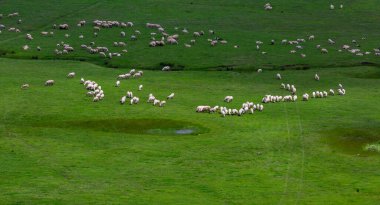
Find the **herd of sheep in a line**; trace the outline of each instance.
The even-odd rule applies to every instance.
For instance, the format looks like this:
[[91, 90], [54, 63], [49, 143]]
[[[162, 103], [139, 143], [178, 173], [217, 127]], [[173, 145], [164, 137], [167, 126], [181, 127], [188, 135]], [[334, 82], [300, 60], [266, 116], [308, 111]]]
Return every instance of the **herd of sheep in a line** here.
[[[170, 34], [162, 25], [155, 23], [145, 23], [146, 28], [151, 29], [150, 36], [150, 40], [146, 46], [157, 47], [168, 45], [178, 45], [181, 37], [181, 35], [191, 35], [191, 32], [186, 28], [174, 27], [174, 33]], [[98, 55], [102, 58], [107, 58], [120, 57], [129, 52], [125, 40], [127, 36], [126, 30], [119, 33], [119, 39], [115, 39], [112, 45], [115, 48], [110, 48], [109, 46], [99, 45], [95, 42], [85, 42], [79, 47], [90, 54], [94, 54]], [[132, 22], [125, 22], [113, 20], [92, 20], [93, 37], [97, 37], [100, 33], [102, 29], [120, 28], [125, 29], [130, 29], [136, 25]], [[340, 52], [347, 51], [347, 52], [356, 56], [361, 56], [373, 54], [376, 56], [380, 56], [380, 48], [373, 48], [373, 51], [360, 49], [360, 45], [358, 41], [354, 39], [350, 42], [342, 42], [341, 46], [337, 49]], [[290, 54], [294, 54], [299, 53], [301, 58], [305, 58], [307, 55], [303, 52], [307, 41], [312, 41], [317, 37], [314, 35], [310, 35], [306, 38], [288, 39], [279, 40], [279, 45], [289, 45], [293, 47], [289, 51]], [[54, 51], [56, 55], [61, 55], [76, 51], [73, 45], [61, 41], [56, 44], [56, 48]], [[209, 29], [207, 41], [213, 47], [219, 44], [223, 45], [228, 43], [226, 39], [221, 38], [215, 34], [215, 30]], [[57, 29], [67, 31], [73, 28], [67, 23], [62, 23], [58, 25], [54, 24], [51, 31], [43, 31], [39, 34], [44, 37], [54, 36]], [[199, 38], [207, 34], [204, 30], [192, 31], [192, 39], [188, 42], [184, 42], [183, 45], [187, 48], [194, 46]], [[268, 53], [263, 46], [264, 42], [257, 39], [255, 48], [263, 54], [267, 54]], [[135, 29], [129, 38], [132, 42], [138, 40], [143, 33]], [[319, 44], [315, 46], [323, 54], [329, 53], [329, 49]], [[76, 26], [80, 28], [85, 27], [89, 23], [85, 20], [80, 20]], [[11, 27], [7, 29], [10, 32], [21, 32], [20, 28]], [[336, 40], [330, 38], [325, 42], [331, 45], [336, 44]], [[19, 12], [15, 12], [8, 15], [9, 18], [19, 17]], [[33, 35], [29, 33], [24, 36], [29, 41], [34, 40]], [[272, 10], [272, 5], [268, 3], [264, 5], [265, 10]], [[273, 39], [269, 41], [269, 45], [276, 45], [277, 40]], [[4, 24], [0, 24], [0, 32], [7, 28]], [[27, 45], [22, 46], [23, 50], [30, 50], [30, 46]], [[80, 39], [85, 39], [85, 35], [81, 34], [77, 37]], [[64, 35], [65, 38], [71, 38], [70, 34], [66, 33]], [[333, 10], [335, 7], [332, 3], [329, 8]], [[41, 46], [36, 46], [38, 51], [42, 50]], [[239, 45], [234, 44], [233, 48], [239, 48]], [[21, 24], [22, 20], [20, 18], [17, 22]], [[341, 3], [340, 7], [342, 10], [343, 6]], [[361, 40], [366, 40], [363, 36]], [[0, 18], [4, 15], [0, 14]]]
[[[201, 105], [196, 108], [196, 112], [207, 113], [220, 113], [224, 117], [227, 115], [235, 115], [240, 116], [247, 113], [253, 114], [256, 111], [263, 111], [265, 107], [261, 104], [256, 104], [252, 102], [246, 102], [242, 104], [241, 108], [235, 109], [237, 108], [229, 108], [221, 106], [215, 105], [217, 106]], [[289, 91], [291, 93], [285, 96], [273, 95], [265, 95], [262, 99], [262, 103], [267, 104], [265, 103], [288, 102], [296, 102], [298, 98], [296, 94], [297, 88], [293, 85], [281, 83], [281, 88]], [[329, 93], [326, 91], [316, 91], [312, 92], [312, 98], [325, 98], [329, 96], [329, 95], [334, 97], [335, 93], [334, 89], [330, 89]], [[338, 84], [338, 94], [344, 96], [346, 92], [342, 84]], [[309, 101], [309, 94], [305, 92], [302, 96], [302, 101]], [[223, 101], [229, 103], [233, 101], [233, 96], [226, 96]], [[317, 81], [321, 80], [318, 74], [315, 74], [314, 79]], [[278, 72], [275, 77], [280, 80], [282, 79], [281, 75]], [[263, 72], [260, 68], [257, 72]]]
[[[281, 83], [281, 88], [290, 92], [290, 94], [285, 96], [275, 95], [266, 95], [261, 99], [262, 104], [258, 104], [248, 101], [242, 104], [242, 108], [229, 108], [217, 105], [216, 106], [202, 105], [196, 107], [196, 112], [201, 113], [220, 113], [224, 117], [227, 115], [235, 115], [240, 116], [247, 113], [253, 114], [256, 111], [264, 111], [264, 104], [280, 102], [296, 102], [298, 98], [297, 94], [297, 90], [294, 85]], [[93, 98], [92, 102], [98, 102], [104, 99], [105, 95], [100, 85], [94, 81], [81, 78], [80, 83], [84, 85], [84, 87], [88, 92], [85, 94]], [[134, 78], [138, 78], [143, 76], [143, 71], [137, 71], [133, 69], [127, 73], [118, 75], [115, 87], [120, 87], [121, 83], [119, 79], [127, 79], [131, 77]], [[128, 98], [129, 100], [130, 105], [137, 104], [140, 102], [140, 98], [134, 95], [132, 91], [127, 91], [126, 95], [122, 96], [120, 100], [120, 104], [125, 104]], [[334, 89], [330, 89], [329, 92], [325, 91], [314, 91], [311, 95], [312, 98], [324, 98], [335, 95]], [[157, 99], [151, 92], [148, 97], [147, 103], [151, 103], [155, 106], [163, 107], [166, 103], [166, 101]], [[346, 90], [344, 89], [342, 84], [338, 84], [338, 94], [342, 96], [346, 94]], [[226, 96], [223, 102], [229, 103], [233, 101], [234, 97], [232, 96]], [[53, 86], [56, 82], [53, 80], [47, 80], [44, 86]], [[302, 95], [302, 101], [308, 101], [310, 96], [307, 92]], [[74, 78], [76, 74], [73, 72], [67, 73], [67, 78]], [[166, 100], [174, 99], [175, 94], [173, 93], [167, 96]], [[280, 81], [282, 78], [281, 74], [277, 73], [274, 77]], [[313, 78], [317, 81], [320, 81], [320, 76], [316, 73]], [[28, 89], [30, 84], [24, 84], [20, 87], [23, 89]], [[138, 85], [138, 91], [143, 90], [143, 85]], [[257, 72], [262, 73], [261, 68]]]

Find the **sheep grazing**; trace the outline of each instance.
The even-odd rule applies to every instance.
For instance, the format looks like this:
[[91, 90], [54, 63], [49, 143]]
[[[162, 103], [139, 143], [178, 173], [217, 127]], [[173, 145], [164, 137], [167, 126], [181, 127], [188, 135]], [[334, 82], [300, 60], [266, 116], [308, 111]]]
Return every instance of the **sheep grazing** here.
[[336, 7], [332, 4], [330, 4], [330, 10], [334, 10], [335, 8]]
[[171, 67], [170, 69], [170, 66], [164, 66], [162, 69], [162, 71], [170, 71]]
[[17, 12], [13, 13], [8, 14], [8, 17], [14, 17], [19, 16], [19, 13]]
[[135, 78], [139, 78], [142, 77], [142, 73], [139, 72], [132, 75], [134, 76], [131, 77]]
[[281, 74], [277, 73], [276, 76], [277, 79], [280, 80], [282, 79]]
[[335, 95], [335, 93], [333, 89], [330, 89], [329, 92], [330, 95], [333, 96]]
[[45, 82], [45, 86], [53, 86], [55, 83], [55, 81], [53, 80], [48, 80]]
[[126, 100], [126, 96], [123, 96], [120, 100], [121, 105], [122, 104], [125, 104]]
[[84, 84], [85, 81], [84, 78], [81, 78], [80, 80], [80, 84]]
[[267, 10], [272, 10], [273, 9], [270, 3], [266, 3], [264, 6], [264, 9]]
[[133, 97], [130, 101], [131, 106], [133, 104], [138, 104], [139, 102], [139, 98], [137, 97]]
[[61, 30], [68, 30], [69, 29], [69, 25], [67, 24], [61, 24], [57, 27]]
[[115, 87], [120, 87], [120, 81], [118, 81], [120, 80], [116, 81]]
[[26, 34], [26, 37], [24, 37], [28, 40], [33, 40], [33, 38], [31, 34]]
[[326, 54], [328, 53], [328, 50], [324, 48], [322, 48], [321, 51], [321, 53]]
[[165, 106], [166, 102], [167, 101], [162, 101], [159, 103], [159, 107], [161, 107]]
[[286, 89], [290, 91], [291, 87], [293, 87], [293, 85], [291, 86], [290, 84], [286, 84]]
[[317, 74], [315, 74], [314, 79], [317, 81], [321, 80], [320, 79], [319, 75]]
[[296, 89], [294, 85], [292, 85], [290, 89], [291, 93], [294, 95], [296, 93]]
[[340, 9], [343, 9], [343, 4], [341, 4], [340, 7]]
[[172, 93], [168, 96], [167, 97], [168, 101], [169, 99], [173, 99], [175, 94], [173, 93]]
[[127, 91], [127, 93], [126, 97], [129, 98], [133, 98], [133, 93], [131, 91]]
[[345, 89], [341, 88], [338, 89], [338, 94], [341, 95], [345, 95], [346, 93]]
[[29, 46], [28, 45], [24, 45], [22, 48], [24, 49], [22, 50], [26, 50], [24, 51], [29, 50]]
[[71, 72], [67, 74], [67, 78], [74, 78], [76, 74], [74, 73], [76, 72]]
[[305, 95], [304, 93], [302, 97], [303, 101], [308, 101], [309, 100], [309, 96], [306, 92]]
[[87, 23], [86, 22], [85, 20], [80, 20], [82, 21], [79, 21], [77, 25], [79, 26], [77, 27], [82, 27], [83, 26]]
[[140, 92], [143, 88], [143, 85], [139, 85], [138, 89]]
[[331, 40], [333, 39], [328, 39], [328, 43], [332, 45], [335, 44], [335, 41]]
[[178, 42], [175, 38], [171, 37], [168, 37], [167, 39], [167, 43], [173, 45], [174, 44], [178, 44]]
[[315, 36], [313, 35], [311, 35], [307, 38], [310, 40], [314, 40], [315, 38]]
[[258, 69], [257, 72], [260, 73], [262, 72], [262, 69]]
[[156, 99], [154, 95], [153, 94], [149, 94], [148, 101], [146, 102], [150, 103], [154, 102], [155, 98]]
[[197, 112], [209, 112], [211, 108], [212, 107], [208, 106], [200, 105], [202, 106], [197, 106], [196, 111]]
[[224, 99], [225, 102], [229, 103], [233, 100], [233, 96], [226, 96]]
[[21, 87], [21, 89], [27, 89], [31, 86], [28, 84], [23, 84]]
[[153, 102], [153, 106], [159, 105], [160, 104], [160, 100], [156, 99], [154, 99]]

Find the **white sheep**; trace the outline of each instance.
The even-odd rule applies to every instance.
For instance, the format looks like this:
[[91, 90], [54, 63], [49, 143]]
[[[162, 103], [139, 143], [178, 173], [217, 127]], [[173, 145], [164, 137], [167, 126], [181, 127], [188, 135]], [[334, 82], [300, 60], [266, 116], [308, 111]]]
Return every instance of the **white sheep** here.
[[166, 101], [161, 101], [159, 104], [160, 107], [163, 107], [166, 103]]
[[152, 95], [154, 94], [149, 94], [148, 101], [147, 102], [149, 103], [154, 102], [155, 98], [156, 100], [155, 96]]
[[334, 96], [335, 94], [334, 90], [332, 89], [330, 89], [329, 92], [331, 96]]
[[197, 106], [196, 111], [197, 112], [209, 112], [211, 108], [212, 107], [208, 106], [200, 105], [202, 106]]
[[28, 89], [30, 87], [29, 84], [23, 84], [21, 87], [21, 89]]
[[127, 98], [133, 98], [133, 93], [131, 91], [127, 91], [127, 96], [126, 94]]
[[320, 79], [319, 75], [317, 74], [315, 74], [314, 79], [317, 81], [321, 80]]
[[172, 93], [168, 96], [167, 97], [168, 101], [169, 99], [173, 99], [175, 94], [173, 93]]
[[118, 81], [120, 80], [116, 81], [115, 87], [120, 87], [120, 81]]
[[143, 85], [139, 85], [138, 89], [140, 92], [143, 88]]
[[226, 96], [224, 99], [225, 102], [229, 103], [233, 100], [233, 96]]
[[162, 69], [162, 71], [170, 71], [171, 67], [170, 69], [170, 66], [164, 66]]
[[45, 86], [53, 86], [55, 83], [55, 81], [53, 80], [48, 80], [45, 82]]
[[159, 105], [160, 101], [161, 100], [155, 99], [154, 98], [153, 105], [154, 106]]
[[121, 104], [125, 104], [126, 100], [126, 96], [123, 96], [120, 101]]
[[133, 104], [138, 104], [139, 100], [139, 98], [137, 97], [133, 97], [130, 101], [131, 106]]
[[309, 99], [309, 95], [307, 93], [303, 94], [302, 98], [303, 96], [303, 101], [308, 101]]
[[76, 72], [71, 72], [67, 74], [67, 78], [74, 78], [76, 74], [74, 73]]

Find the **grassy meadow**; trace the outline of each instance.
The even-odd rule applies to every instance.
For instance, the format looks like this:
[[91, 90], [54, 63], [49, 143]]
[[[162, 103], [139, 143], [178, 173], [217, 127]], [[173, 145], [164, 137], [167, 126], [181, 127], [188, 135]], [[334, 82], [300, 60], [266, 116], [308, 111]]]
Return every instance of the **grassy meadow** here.
[[[2, 0], [0, 4], [0, 13], [20, 12], [20, 17], [13, 18], [2, 17], [0, 24], [21, 29], [22, 33], [13, 33], [3, 30], [0, 39], [0, 204], [275, 204], [378, 204], [380, 200], [380, 155], [378, 151], [380, 131], [379, 85], [380, 81], [379, 56], [371, 55], [358, 56], [336, 50], [356, 39], [364, 52], [379, 48], [380, 8], [375, 0], [362, 1], [348, 0], [344, 2], [344, 9], [329, 10], [329, 3], [337, 5], [342, 2], [318, 1], [272, 0], [273, 11], [266, 11], [262, 8], [266, 1], [155, 0], [133, 1], [58, 0], [46, 1]], [[237, 108], [247, 101], [259, 103], [264, 95], [289, 95], [287, 91], [279, 88], [281, 83], [295, 84], [299, 101], [266, 104], [263, 112], [222, 118], [219, 114], [195, 113], [197, 105], [217, 105]], [[188, 28], [191, 34], [181, 35], [179, 45], [152, 48], [148, 47], [151, 29], [144, 28], [146, 22], [159, 23], [170, 33], [176, 32], [173, 27]], [[104, 59], [80, 49], [80, 45], [93, 41], [118, 53], [123, 49], [111, 46], [114, 41], [126, 41], [128, 52], [120, 58]], [[94, 37], [91, 22], [96, 19], [132, 21], [136, 26], [126, 29], [116, 28], [100, 30], [98, 37]], [[206, 38], [214, 38], [210, 34], [200, 37], [192, 48], [186, 48], [182, 45], [191, 40], [193, 31], [214, 29], [217, 36], [227, 40], [228, 44], [211, 47]], [[81, 77], [98, 82], [104, 90], [105, 100], [95, 103], [86, 95], [87, 90], [78, 82]], [[344, 96], [338, 95], [301, 101], [302, 94], [320, 90], [337, 89], [340, 82], [348, 93]], [[288, 53], [295, 46], [279, 44], [282, 39], [306, 38], [313, 33], [315, 40], [304, 43], [304, 49], [296, 54]], [[120, 88], [115, 87], [116, 77], [132, 68], [144, 70], [144, 77], [137, 79], [122, 80]], [[176, 95], [173, 100], [167, 100], [166, 107], [155, 107], [146, 102], [149, 92], [163, 100], [173, 91]], [[120, 105], [119, 101], [128, 89], [141, 99], [138, 105]], [[76, 48], [75, 52], [58, 57], [53, 51], [62, 40]], [[42, 31], [52, 31], [51, 24], [69, 23], [72, 29], [66, 31], [54, 30], [55, 36], [43, 37], [38, 34]], [[169, 63], [177, 71], [167, 72], [157, 71]], [[142, 31], [137, 41], [129, 41], [135, 29]], [[319, 44], [329, 49], [329, 54], [322, 54], [315, 47]], [[74, 25], [84, 18], [89, 24], [80, 29]], [[49, 87], [43, 86], [47, 79], [55, 79], [56, 85]], [[235, 97], [229, 105], [222, 101], [227, 94]], [[256, 40], [264, 41], [260, 51], [256, 50]], [[25, 33], [32, 33], [34, 41], [25, 40]], [[76, 77], [72, 79], [65, 78], [69, 72], [76, 72]], [[328, 45], [327, 38], [337, 40], [335, 45]], [[19, 89], [23, 83], [31, 84], [29, 89]], [[28, 52], [21, 49], [26, 43], [32, 48]], [[314, 73], [320, 74], [321, 81], [314, 81]], [[276, 73], [281, 73], [283, 80], [275, 80]], [[125, 39], [120, 37], [121, 30], [128, 34]], [[271, 39], [276, 39], [276, 45], [268, 45]], [[191, 134], [180, 134], [187, 130], [193, 130]], [[140, 84], [144, 85], [143, 91], [137, 91]], [[305, 53], [308, 57], [300, 58], [299, 53]], [[67, 32], [71, 38], [63, 37]], [[17, 25], [19, 18], [24, 21]], [[84, 39], [77, 38], [83, 33]], [[41, 45], [42, 51], [35, 50]], [[259, 67], [263, 72], [257, 73]]]

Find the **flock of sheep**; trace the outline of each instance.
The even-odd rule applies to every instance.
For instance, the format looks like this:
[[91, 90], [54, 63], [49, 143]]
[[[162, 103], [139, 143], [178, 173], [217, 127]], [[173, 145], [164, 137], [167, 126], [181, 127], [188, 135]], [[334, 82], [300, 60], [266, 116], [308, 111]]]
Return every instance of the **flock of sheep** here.
[[[195, 45], [198, 39], [207, 34], [202, 30], [190, 32], [188, 29], [175, 27], [175, 32], [171, 34], [161, 25], [156, 23], [146, 23], [145, 27], [153, 31], [149, 34], [150, 36], [149, 47], [156, 47], [168, 45], [179, 45], [180, 35], [192, 35], [192, 39], [188, 42], [184, 42], [184, 47], [189, 48]], [[223, 117], [227, 115], [235, 115], [240, 116], [246, 113], [252, 114], [256, 111], [263, 111], [265, 107], [261, 104], [256, 104], [252, 102], [244, 102], [240, 108], [228, 108], [224, 106], [218, 106], [201, 105], [196, 108], [196, 112], [205, 113], [220, 113]], [[90, 54], [96, 54], [103, 58], [108, 58], [119, 57], [128, 52], [126, 48], [127, 44], [124, 40], [127, 36], [126, 31], [121, 31], [118, 36], [119, 39], [114, 41], [112, 45], [115, 48], [122, 48], [122, 53], [118, 52], [113, 52], [106, 46], [97, 46], [95, 42], [86, 43], [79, 46]], [[111, 29], [115, 27], [127, 29], [134, 27], [134, 22], [122, 22], [114, 20], [92, 20], [93, 37], [97, 37], [102, 29]], [[289, 102], [295, 102], [298, 98], [296, 94], [297, 88], [293, 85], [281, 83], [281, 88], [288, 90], [290, 94], [285, 96], [275, 95], [265, 95], [262, 99], [262, 103]], [[97, 82], [81, 78], [81, 82], [87, 91], [87, 96], [92, 97], [94, 103], [103, 100], [105, 96], [101, 86]], [[290, 40], [286, 39], [282, 39], [279, 44], [294, 46], [294, 49], [289, 50], [291, 55], [300, 52], [300, 57], [305, 58], [306, 54], [302, 52], [307, 41], [313, 41], [316, 35], [309, 35], [307, 39], [301, 38]], [[361, 51], [360, 46], [356, 40], [352, 40], [351, 43], [345, 44], [338, 51], [347, 51], [358, 56], [368, 55], [373, 52], [367, 51]], [[115, 87], [120, 87], [121, 80], [126, 80], [132, 78], [139, 78], [143, 76], [143, 71], [137, 71], [133, 69], [126, 73], [118, 75]], [[48, 37], [56, 35], [55, 30], [69, 31], [72, 27], [66, 23], [58, 24], [54, 24], [51, 31], [44, 31], [40, 32], [41, 37]], [[55, 54], [60, 55], [67, 54], [76, 50], [72, 45], [62, 41], [56, 44]], [[167, 101], [174, 98], [174, 93], [172, 93], [164, 100], [159, 100], [153, 94], [149, 94], [147, 102], [155, 106], [164, 107]], [[211, 47], [221, 44], [228, 44], [226, 40], [216, 36], [214, 31], [210, 29], [207, 40]], [[125, 104], [128, 98], [131, 105], [140, 103], [140, 98], [134, 95], [132, 91], [127, 91], [126, 95], [122, 96], [120, 100], [120, 104]], [[322, 98], [335, 95], [335, 91], [331, 88], [329, 92], [325, 91], [315, 91], [310, 95], [314, 98]], [[139, 30], [134, 30], [133, 34], [129, 36], [130, 41], [135, 41], [139, 39], [142, 34]], [[264, 41], [256, 40], [256, 49], [264, 54], [268, 53], [263, 50]], [[76, 25], [79, 29], [84, 27], [88, 24], [86, 20], [80, 20]], [[328, 49], [319, 45], [315, 46], [323, 54], [328, 54]], [[337, 91], [339, 95], [345, 95], [345, 90], [340, 83]], [[28, 33], [24, 36], [27, 41], [32, 41], [35, 39], [32, 34]], [[7, 31], [20, 33], [21, 29], [14, 27], [10, 27]], [[53, 80], [46, 80], [45, 86], [53, 86], [56, 82]], [[302, 95], [302, 101], [309, 101], [309, 95], [307, 92]], [[273, 8], [270, 3], [265, 3], [264, 10], [272, 10]], [[226, 96], [224, 102], [229, 103], [233, 101], [233, 96]], [[327, 38], [327, 42], [330, 46], [336, 44], [335, 40]], [[9, 18], [19, 17], [19, 13], [15, 12], [8, 15]], [[171, 66], [164, 66], [161, 71], [171, 71]], [[380, 56], [380, 50], [375, 48], [373, 53], [377, 56]], [[68, 78], [74, 78], [76, 73], [72, 72], [67, 75]], [[7, 28], [4, 24], [0, 24], [0, 32]], [[30, 84], [22, 84], [22, 89], [28, 89]], [[276, 45], [276, 40], [272, 39], [268, 45]], [[278, 72], [275, 77], [281, 81], [282, 77]], [[23, 50], [28, 50], [31, 48], [27, 45], [23, 45]], [[85, 35], [79, 34], [78, 39], [84, 39]], [[71, 38], [70, 34], [65, 33], [64, 38]], [[314, 79], [319, 81], [319, 75], [315, 74]], [[143, 85], [139, 85], [138, 91], [143, 90]], [[330, 9], [335, 9], [335, 5], [331, 4]], [[16, 23], [21, 24], [23, 20], [19, 19]], [[37, 45], [37, 50], [40, 51], [41, 47]], [[240, 48], [237, 44], [233, 48]], [[262, 69], [257, 69], [260, 74]], [[343, 4], [339, 7], [343, 10]]]
[[[241, 116], [248, 113], [252, 114], [256, 111], [260, 112], [264, 110], [263, 104], [257, 104], [247, 101], [239, 108], [229, 108], [217, 105], [216, 106], [202, 105], [196, 107], [196, 112], [201, 113], [218, 113], [222, 116], [231, 115]], [[298, 91], [294, 85], [281, 83], [281, 88], [290, 92], [290, 94], [285, 96], [277, 95], [266, 95], [263, 97], [261, 102], [265, 104], [269, 103], [284, 102], [296, 102], [298, 98], [296, 92]], [[84, 85], [85, 89], [88, 91], [86, 95], [92, 97], [94, 102], [98, 102], [104, 99], [105, 96], [101, 86], [97, 82], [81, 78], [80, 83]], [[166, 100], [158, 100], [152, 93], [150, 93], [146, 103], [150, 103], [154, 106], [164, 107], [166, 105], [166, 101], [174, 98], [175, 94], [173, 93], [167, 96]], [[138, 104], [140, 102], [140, 98], [134, 95], [132, 91], [127, 91], [125, 95], [121, 97], [120, 104], [124, 104], [129, 100], [130, 105]], [[116, 79], [122, 79], [135, 78], [136, 74], [139, 78], [143, 75], [143, 71], [136, 71], [135, 69], [131, 69], [128, 73], [119, 75]], [[312, 92], [312, 98], [324, 98], [335, 95], [334, 89], [330, 89], [329, 92], [325, 91], [316, 91]], [[344, 96], [346, 92], [342, 84], [338, 84], [338, 88], [337, 90], [338, 94]], [[226, 103], [232, 102], [234, 98], [233, 96], [225, 96], [224, 101]], [[47, 80], [44, 86], [52, 86], [55, 84], [55, 80]], [[307, 92], [302, 95], [302, 101], [309, 101], [309, 95]], [[73, 78], [76, 76], [75, 72], [71, 72], [67, 74], [67, 78]], [[282, 78], [281, 74], [277, 73], [274, 77], [280, 81]], [[28, 89], [30, 84], [24, 84], [20, 87], [23, 89]], [[314, 75], [314, 80], [319, 81], [321, 77], [317, 74]], [[121, 81], [117, 80], [115, 86], [116, 87], [120, 87]], [[138, 91], [143, 90], [143, 85], [138, 85]], [[258, 72], [263, 72], [260, 68]]]
[[[217, 106], [201, 105], [196, 107], [196, 112], [203, 113], [220, 113], [224, 117], [227, 115], [233, 115], [240, 116], [247, 113], [253, 114], [256, 110], [259, 111], [263, 111], [265, 107], [261, 104], [256, 104], [252, 102], [244, 102], [241, 108], [237, 109], [233, 109], [221, 106]], [[289, 91], [291, 94], [283, 96], [277, 95], [265, 95], [262, 99], [262, 103], [267, 104], [267, 103], [286, 102], [296, 102], [298, 98], [296, 94], [297, 90], [295, 86], [293, 85], [281, 83], [281, 88]], [[312, 98], [325, 98], [329, 96], [329, 95], [334, 97], [335, 93], [334, 89], [330, 89], [329, 92], [325, 91], [316, 91], [312, 92]], [[342, 84], [338, 83], [338, 94], [342, 96], [346, 94], [346, 92]], [[224, 102], [229, 103], [233, 101], [233, 96], [227, 96], [224, 98]], [[302, 96], [302, 101], [309, 101], [309, 94], [305, 92]], [[318, 74], [315, 74], [313, 78], [317, 81], [321, 80]], [[281, 74], [277, 73], [275, 77], [279, 80], [283, 79], [282, 78]], [[259, 68], [258, 72], [260, 73], [263, 71]]]
[[[215, 30], [209, 29], [207, 33], [202, 30], [190, 32], [187, 28], [183, 28], [175, 27], [173, 33], [169, 33], [165, 27], [156, 23], [146, 23], [145, 27], [152, 31], [149, 33], [150, 41], [146, 44], [151, 47], [157, 47], [169, 45], [179, 45], [180, 39], [184, 35], [192, 35], [192, 39], [188, 42], [183, 42], [184, 47], [189, 48], [195, 45], [199, 38], [208, 34], [207, 40], [211, 47], [228, 43], [226, 39], [221, 38], [215, 34]], [[117, 35], [115, 35], [112, 45], [99, 45], [95, 42], [86, 42], [84, 33], [77, 36], [84, 41], [80, 48], [90, 54], [97, 55], [102, 58], [107, 58], [120, 57], [128, 52], [126, 38], [128, 37], [126, 31], [122, 31]], [[114, 20], [92, 20], [93, 37], [97, 37], [101, 32], [101, 30], [114, 28], [131, 29], [136, 25], [132, 22], [125, 22]], [[317, 37], [314, 35], [310, 35], [306, 38], [288, 39], [282, 39], [278, 45], [289, 45], [293, 47], [289, 52], [291, 54], [299, 54], [302, 59], [308, 56], [303, 52], [307, 41], [312, 41]], [[350, 42], [342, 42], [342, 46], [336, 50], [340, 52], [346, 51], [351, 54], [358, 56], [370, 55], [372, 53], [376, 56], [380, 56], [380, 48], [374, 48], [373, 51], [360, 49], [360, 44], [354, 39]], [[48, 37], [56, 35], [56, 30], [68, 31], [73, 29], [69, 24], [65, 23], [52, 25], [52, 30], [40, 32], [41, 37]], [[75, 47], [63, 41], [56, 43], [55, 55], [62, 55], [77, 51]], [[134, 30], [132, 34], [129, 36], [129, 40], [134, 41], [139, 40], [143, 33], [138, 30]], [[264, 41], [256, 40], [256, 49], [263, 54], [268, 53], [263, 46]], [[329, 49], [321, 45], [315, 45], [323, 55], [329, 53]], [[79, 30], [90, 24], [85, 20], [80, 20], [77, 24]], [[28, 33], [24, 35], [28, 42], [35, 39], [32, 34]], [[7, 30], [10, 32], [22, 32], [19, 28], [11, 27]], [[272, 10], [273, 6], [269, 3], [265, 3], [264, 10]], [[17, 12], [6, 15], [10, 18], [18, 17], [21, 15]], [[329, 45], [336, 45], [336, 41], [330, 38], [326, 40]], [[21, 47], [26, 51], [32, 48], [27, 44]], [[278, 40], [272, 39], [268, 45], [275, 45]], [[6, 29], [6, 25], [0, 24], [0, 32]], [[71, 34], [65, 33], [64, 38], [71, 38]], [[37, 52], [42, 50], [42, 46], [36, 46]], [[21, 24], [22, 20], [20, 18], [16, 23]], [[332, 3], [330, 9], [336, 8]], [[239, 45], [234, 45], [233, 48], [239, 48]], [[343, 9], [343, 3], [339, 7]], [[0, 14], [0, 18], [5, 15]], [[360, 39], [365, 41], [365, 38]], [[166, 71], [168, 69], [162, 69]]]
[[[83, 78], [80, 79], [80, 84], [83, 84], [85, 88], [88, 92], [87, 91], [86, 95], [93, 98], [92, 102], [98, 102], [104, 99], [105, 95], [103, 90], [101, 86], [97, 82], [90, 80], [86, 80]], [[120, 104], [124, 105], [129, 97], [130, 101], [130, 105], [137, 104], [140, 102], [140, 97], [134, 96], [132, 91], [127, 91], [126, 95], [121, 97]], [[134, 78], [138, 78], [143, 76], [143, 71], [136, 71], [135, 69], [131, 69], [128, 73], [124, 74], [118, 75], [117, 79], [125, 79]], [[163, 107], [166, 105], [166, 101], [157, 99], [153, 94], [149, 94], [148, 98], [147, 103], [151, 103], [155, 106]], [[56, 82], [53, 80], [46, 80], [44, 86], [53, 86]], [[73, 78], [76, 76], [75, 72], [71, 72], [67, 74], [67, 78]], [[172, 93], [166, 97], [167, 101], [173, 99], [176, 93]], [[25, 89], [31, 88], [29, 84], [24, 84], [20, 88]], [[115, 86], [116, 87], [120, 87], [121, 81], [117, 80]], [[138, 91], [141, 91], [143, 89], [143, 85], [138, 85]]]

